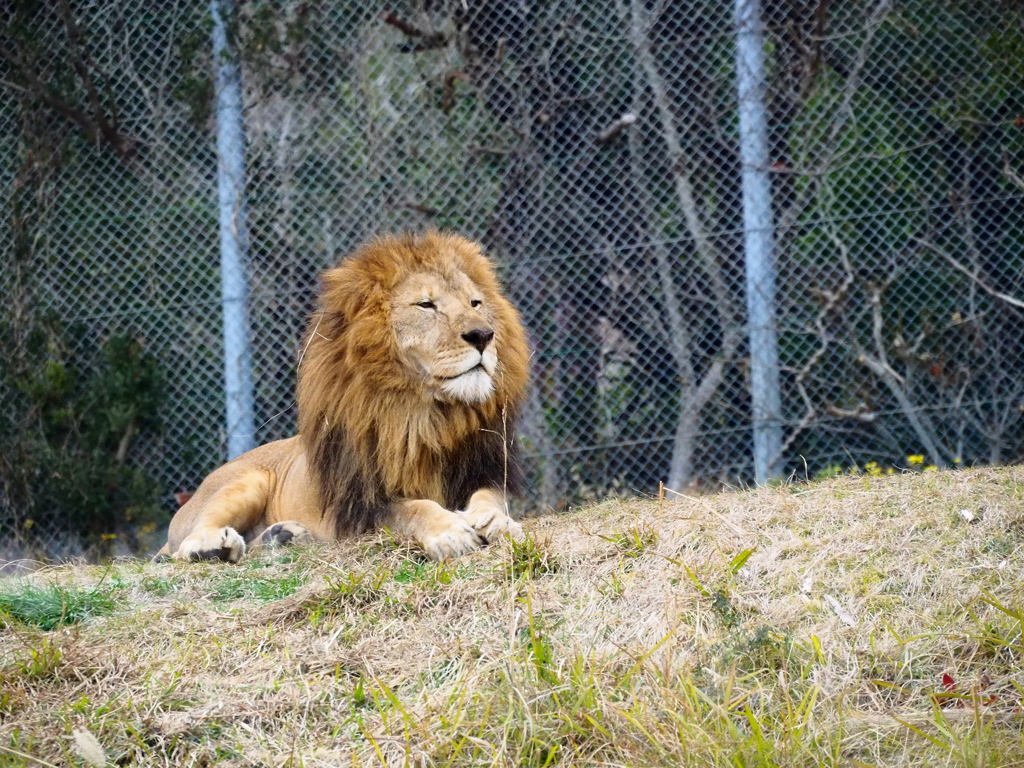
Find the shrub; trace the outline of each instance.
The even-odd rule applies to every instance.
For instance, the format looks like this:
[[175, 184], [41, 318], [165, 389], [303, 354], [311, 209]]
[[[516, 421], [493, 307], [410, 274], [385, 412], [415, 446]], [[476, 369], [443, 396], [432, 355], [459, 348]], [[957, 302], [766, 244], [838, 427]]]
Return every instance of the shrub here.
[[93, 357], [72, 351], [69, 339], [86, 336], [84, 329], [66, 329], [53, 317], [34, 323], [26, 334], [3, 333], [5, 367], [0, 373], [0, 399], [9, 405], [0, 415], [0, 536], [13, 536], [29, 544], [70, 536], [101, 550], [120, 533], [130, 535], [137, 525], [159, 521], [158, 486], [144, 469], [131, 466], [127, 455], [141, 432], [160, 429], [159, 414], [163, 398], [162, 378], [155, 357], [145, 351], [139, 338], [117, 334], [90, 348], [99, 351]]

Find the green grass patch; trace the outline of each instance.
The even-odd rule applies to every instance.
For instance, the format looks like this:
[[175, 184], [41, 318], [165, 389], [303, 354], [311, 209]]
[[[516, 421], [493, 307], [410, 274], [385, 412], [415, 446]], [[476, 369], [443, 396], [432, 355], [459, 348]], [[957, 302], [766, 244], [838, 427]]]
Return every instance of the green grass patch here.
[[656, 545], [658, 541], [658, 534], [651, 526], [645, 523], [628, 527], [624, 531], [607, 535], [599, 535], [599, 538], [612, 542], [623, 555], [628, 558], [637, 558]]
[[154, 576], [147, 576], [142, 579], [139, 586], [148, 593], [158, 597], [165, 597], [175, 592], [178, 588], [177, 584], [171, 579]]
[[424, 582], [433, 582], [439, 584], [449, 584], [455, 579], [463, 579], [470, 578], [473, 574], [473, 569], [457, 561], [437, 563], [429, 561], [415, 560], [407, 560], [399, 565], [393, 572], [393, 580], [398, 583], [405, 584]]
[[547, 574], [557, 573], [561, 567], [558, 559], [550, 550], [550, 543], [546, 540], [528, 534], [520, 541], [509, 538], [507, 555], [501, 564], [500, 573], [506, 581], [528, 580]]
[[432, 563], [425, 561], [406, 561], [399, 566], [393, 573], [394, 581], [399, 583], [406, 584], [417, 582], [430, 578], [436, 566]]
[[61, 626], [78, 623], [92, 617], [107, 615], [113, 612], [116, 606], [114, 595], [116, 588], [100, 585], [89, 587], [65, 586], [53, 583], [39, 585], [20, 581], [0, 586], [0, 626], [8, 626], [13, 622], [29, 624], [47, 632]]
[[10, 674], [18, 675], [31, 680], [44, 680], [52, 677], [60, 665], [63, 659], [63, 651], [56, 643], [47, 638], [43, 638], [36, 647], [26, 649], [28, 654], [20, 658], [16, 658], [11, 666], [0, 673], [0, 679]]
[[246, 599], [262, 603], [280, 599], [291, 595], [308, 582], [307, 577], [300, 573], [289, 574], [279, 577], [261, 576], [245, 571], [237, 573], [233, 572], [217, 580], [210, 585], [210, 598], [215, 601], [226, 601]]

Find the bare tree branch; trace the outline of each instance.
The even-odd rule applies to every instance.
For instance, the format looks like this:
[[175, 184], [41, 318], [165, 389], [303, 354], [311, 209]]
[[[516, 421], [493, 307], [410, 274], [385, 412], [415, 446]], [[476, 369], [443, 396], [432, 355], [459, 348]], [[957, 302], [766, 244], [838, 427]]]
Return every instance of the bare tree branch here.
[[921, 419], [919, 411], [910, 400], [899, 379], [894, 376], [892, 369], [884, 365], [872, 356], [862, 352], [856, 360], [882, 380], [899, 404], [903, 412], [920, 440], [931, 461], [940, 467], [948, 465], [934, 438]]
[[408, 37], [415, 38], [420, 42], [405, 44], [400, 50], [404, 52], [417, 52], [439, 48], [447, 44], [449, 38], [442, 32], [425, 32], [413, 24], [389, 12], [381, 13], [381, 18], [385, 23], [398, 29]]
[[801, 101], [805, 101], [812, 88], [823, 63], [823, 56], [822, 52], [828, 18], [829, 0], [819, 0], [815, 13], [814, 27], [810, 37], [814, 51], [806, 61], [804, 74], [801, 80], [799, 93]]
[[857, 358], [857, 362], [863, 365], [883, 382], [897, 401], [902, 411], [924, 447], [932, 463], [943, 467], [948, 465], [946, 452], [940, 449], [933, 427], [922, 411], [913, 404], [908, 394], [905, 379], [897, 374], [888, 362], [881, 333], [882, 321], [882, 305], [881, 298], [885, 285], [876, 285], [871, 287], [871, 304], [873, 335], [877, 356], [861, 351]]
[[87, 113], [57, 97], [51, 88], [36, 77], [28, 65], [23, 63], [17, 55], [5, 48], [0, 47], [0, 57], [9, 62], [16, 70], [16, 77], [21, 81], [21, 85], [36, 98], [67, 119], [77, 124], [83, 131], [91, 142], [99, 142], [102, 138], [102, 134], [96, 124]]
[[[854, 274], [847, 247], [839, 236], [833, 223], [828, 221], [827, 226], [831, 238], [838, 249], [844, 270], [844, 279], [834, 291], [822, 290], [821, 295], [824, 300], [820, 311], [815, 320], [815, 327], [819, 340], [819, 347], [810, 356], [794, 377], [794, 382], [805, 406], [805, 413], [798, 424], [793, 428], [780, 448], [779, 457], [773, 458], [773, 463], [786, 453], [802, 432], [812, 424], [817, 414], [817, 410], [807, 389], [806, 380], [812, 370], [828, 351], [831, 341], [826, 325], [836, 309], [845, 299], [854, 281]], [[825, 408], [833, 417], [840, 409], [833, 405]]]
[[[692, 477], [697, 436], [702, 412], [725, 381], [725, 365], [735, 358], [742, 338], [736, 302], [723, 273], [721, 256], [707, 232], [687, 168], [680, 135], [670, 104], [667, 87], [652, 51], [648, 34], [659, 10], [647, 10], [642, 0], [631, 0], [629, 9], [621, 0], [617, 3], [619, 16], [628, 24], [629, 34], [655, 104], [668, 152], [679, 205], [709, 283], [722, 333], [722, 340], [717, 354], [702, 376], [698, 377], [693, 361], [694, 347], [673, 276], [670, 256], [658, 238], [650, 236], [654, 228], [650, 221], [645, 222], [655, 262], [662, 306], [668, 318], [668, 343], [678, 370], [680, 382], [680, 409], [674, 437], [668, 484], [677, 488], [684, 486]], [[648, 217], [652, 208], [647, 196], [644, 175], [637, 162], [638, 149], [631, 145], [631, 168], [634, 189], [644, 214]], [[640, 114], [643, 99], [641, 86], [635, 93], [633, 115]]]
[[1005, 177], [1020, 190], [1024, 191], [1024, 178], [1010, 166], [1008, 154], [1004, 150], [1003, 155], [1003, 161], [1004, 165], [1003, 172]]
[[40, 79], [29, 62], [14, 51], [0, 45], [0, 57], [12, 66], [14, 78], [28, 94], [80, 128], [90, 142], [106, 145], [124, 160], [132, 162], [136, 155], [137, 142], [118, 128], [115, 98], [108, 94], [113, 119], [108, 119], [103, 102], [93, 80], [91, 70], [97, 67], [86, 51], [83, 36], [74, 21], [67, 0], [61, 0], [61, 11], [68, 35], [71, 63], [86, 92], [90, 110], [83, 109], [68, 101], [54, 87]]
[[629, 33], [653, 96], [662, 127], [662, 135], [667, 147], [677, 195], [688, 229], [700, 256], [719, 309], [723, 336], [723, 353], [736, 351], [740, 340], [740, 328], [734, 299], [722, 272], [721, 257], [708, 234], [694, 194], [692, 182], [686, 167], [686, 160], [670, 104], [667, 87], [652, 52], [648, 35], [653, 18], [645, 8], [642, 0], [631, 0], [629, 17], [625, 16], [625, 9], [620, 1], [620, 11], [630, 23]]
[[[868, 62], [876, 32], [891, 11], [891, 0], [879, 0], [866, 23], [863, 37], [851, 70], [847, 76], [834, 120], [817, 158], [816, 169], [809, 173], [812, 179], [821, 179], [832, 166], [839, 148], [843, 130], [853, 113], [853, 101], [860, 88], [863, 71]], [[806, 186], [803, 192], [783, 211], [778, 223], [778, 231], [783, 237], [790, 231], [813, 198], [814, 194], [819, 188], [819, 184], [811, 183]], [[818, 8], [823, 13], [828, 13], [826, 8]]]
[[408, 36], [413, 37], [424, 37], [425, 33], [413, 24], [404, 20], [392, 13], [385, 12], [380, 15], [384, 22], [398, 29]]
[[971, 270], [959, 262], [950, 254], [926, 240], [911, 236], [912, 241], [930, 250], [944, 259], [955, 269], [969, 278], [984, 291], [993, 297], [1017, 309], [1024, 309], [1024, 301], [996, 290]]
[[853, 100], [860, 86], [862, 76], [871, 52], [874, 36], [884, 20], [891, 11], [892, 0], [879, 0], [865, 26], [865, 34], [851, 71], [847, 78], [836, 119], [831, 126], [824, 153], [819, 167], [823, 168], [829, 166], [838, 149], [839, 139], [846, 124], [853, 114]]
[[628, 112], [613, 121], [597, 135], [596, 140], [599, 145], [607, 144], [616, 136], [624, 130], [635, 123], [637, 119], [636, 114]]

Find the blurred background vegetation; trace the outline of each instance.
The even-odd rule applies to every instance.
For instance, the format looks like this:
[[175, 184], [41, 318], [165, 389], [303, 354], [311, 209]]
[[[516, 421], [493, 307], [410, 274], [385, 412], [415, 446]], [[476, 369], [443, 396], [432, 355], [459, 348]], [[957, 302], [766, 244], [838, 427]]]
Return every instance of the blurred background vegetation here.
[[[294, 429], [294, 374], [298, 343], [320, 271], [377, 231], [438, 226], [479, 238], [496, 258], [533, 337], [534, 387], [522, 429], [532, 482], [528, 510], [545, 510], [604, 495], [657, 492], [660, 480], [681, 491], [752, 479], [732, 6], [709, 0], [494, 0], [404, 0], [391, 4], [292, 0], [238, 3], [230, 26], [243, 66], [258, 442], [286, 436]], [[1018, 461], [1024, 454], [1024, 14], [1018, 2], [764, 0], [778, 285], [778, 319], [785, 425], [783, 465], [799, 477], [855, 467], [901, 468], [910, 454], [937, 468]], [[5, 215], [0, 226], [0, 550], [50, 557], [123, 552], [150, 545], [149, 534], [225, 455], [209, 9], [205, 2], [15, 0], [6, 6], [0, 41], [0, 177]]]

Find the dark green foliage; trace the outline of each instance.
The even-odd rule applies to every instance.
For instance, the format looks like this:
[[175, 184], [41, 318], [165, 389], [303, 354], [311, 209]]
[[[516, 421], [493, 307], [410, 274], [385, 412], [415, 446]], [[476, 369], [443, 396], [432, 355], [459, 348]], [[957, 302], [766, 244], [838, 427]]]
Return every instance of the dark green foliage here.
[[140, 432], [158, 430], [163, 387], [156, 359], [145, 351], [140, 340], [124, 335], [113, 335], [97, 345], [95, 358], [75, 353], [69, 344], [79, 330], [66, 331], [55, 318], [36, 323], [17, 348], [3, 349], [5, 364], [0, 374], [0, 388], [5, 402], [15, 406], [0, 413], [0, 486], [5, 504], [0, 510], [0, 528], [27, 541], [49, 537], [70, 535], [95, 545], [142, 524], [159, 521], [158, 487], [145, 470], [130, 465], [128, 454]]
[[174, 99], [184, 105], [188, 110], [190, 123], [197, 129], [204, 129], [211, 115], [214, 95], [214, 85], [209, 51], [212, 19], [207, 12], [200, 23], [183, 35], [178, 45], [178, 57], [179, 69], [178, 78], [171, 94]]
[[711, 607], [715, 615], [727, 629], [734, 629], [738, 626], [742, 619], [741, 615], [738, 613], [730, 601], [728, 593], [722, 590], [716, 590], [713, 595], [711, 601]]

